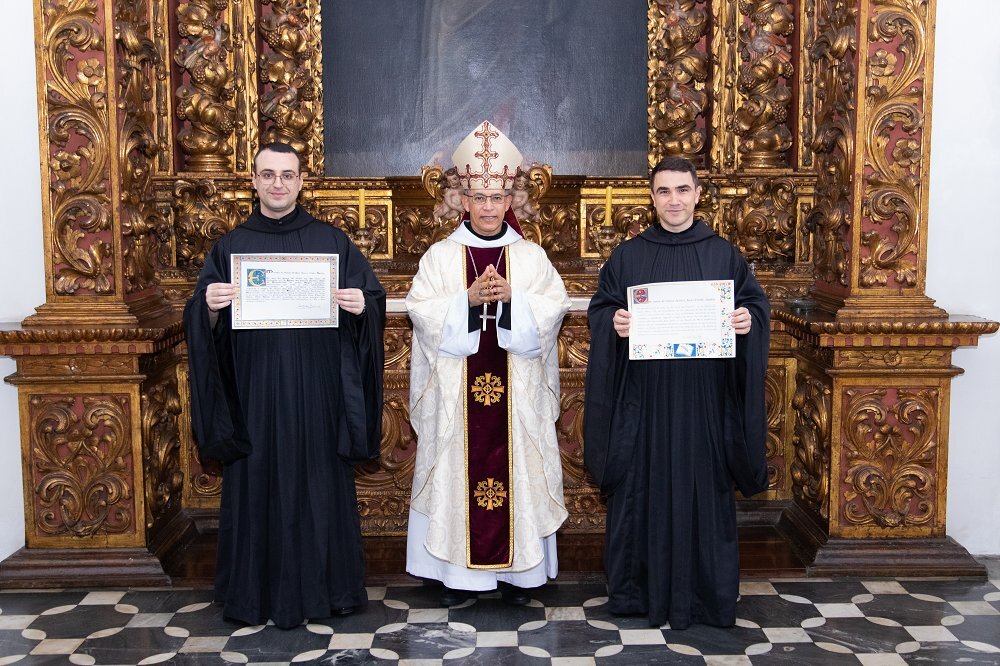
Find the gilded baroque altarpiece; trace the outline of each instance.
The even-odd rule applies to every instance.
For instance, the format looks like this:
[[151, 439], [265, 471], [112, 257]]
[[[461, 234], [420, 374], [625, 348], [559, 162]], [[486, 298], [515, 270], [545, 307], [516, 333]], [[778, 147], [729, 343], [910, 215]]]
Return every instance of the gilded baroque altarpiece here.
[[[1, 352], [16, 359], [23, 463], [26, 547], [0, 565], [0, 586], [165, 582], [158, 557], [213, 522], [221, 478], [199, 462], [191, 436], [181, 310], [211, 243], [246, 218], [253, 204], [249, 180], [252, 154], [261, 143], [286, 140], [306, 155], [309, 176], [301, 201], [318, 217], [345, 230], [367, 254], [392, 298], [404, 296], [423, 250], [449, 233], [456, 219], [434, 215], [445, 185], [438, 164], [406, 177], [371, 179], [324, 178], [320, 0], [34, 0], [47, 301], [16, 330], [0, 331]], [[982, 574], [967, 552], [945, 536], [949, 400], [953, 350], [997, 329], [995, 322], [947, 316], [924, 294], [935, 0], [650, 0], [648, 12], [648, 161], [679, 154], [695, 161], [706, 184], [697, 214], [743, 251], [773, 301], [772, 348], [766, 387], [770, 489], [741, 505], [743, 519], [775, 525], [814, 573]], [[575, 297], [591, 295], [601, 263], [615, 246], [653, 221], [645, 178], [565, 177], [538, 163], [531, 168], [523, 227], [547, 251]], [[408, 425], [409, 327], [405, 314], [390, 314], [386, 332], [386, 386], [381, 457], [358, 471], [359, 509], [370, 544], [404, 535], [416, 441]], [[570, 518], [561, 532], [571, 543], [600, 545], [604, 505], [582, 466], [582, 395], [589, 342], [584, 310], [568, 315], [559, 341], [563, 404], [558, 426]]]

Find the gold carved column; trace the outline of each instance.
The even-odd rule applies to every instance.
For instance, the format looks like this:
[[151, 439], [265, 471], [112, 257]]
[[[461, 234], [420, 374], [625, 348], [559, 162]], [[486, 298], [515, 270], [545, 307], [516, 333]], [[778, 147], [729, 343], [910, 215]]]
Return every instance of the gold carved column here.
[[806, 214], [804, 232], [811, 235], [815, 281], [807, 298], [776, 303], [774, 316], [779, 334], [791, 336], [795, 367], [794, 432], [790, 448], [793, 507], [808, 516], [800, 521], [804, 552], [813, 554], [808, 571], [819, 575], [857, 573], [896, 575], [983, 575], [984, 571], [962, 547], [945, 536], [950, 382], [961, 370], [951, 365], [951, 352], [959, 346], [976, 346], [979, 336], [997, 330], [996, 322], [947, 316], [924, 292], [927, 245], [927, 209], [933, 39], [936, 2], [923, 0], [815, 0], [816, 25], [806, 53], [815, 73], [815, 134], [810, 141], [817, 169], [816, 202]]

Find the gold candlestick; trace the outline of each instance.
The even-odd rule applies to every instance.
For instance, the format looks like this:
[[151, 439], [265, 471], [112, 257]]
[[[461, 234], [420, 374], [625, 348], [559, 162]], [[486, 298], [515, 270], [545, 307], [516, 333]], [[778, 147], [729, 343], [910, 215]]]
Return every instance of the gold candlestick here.
[[613, 222], [612, 193], [612, 186], [608, 185], [606, 189], [605, 206], [604, 226], [612, 226]]

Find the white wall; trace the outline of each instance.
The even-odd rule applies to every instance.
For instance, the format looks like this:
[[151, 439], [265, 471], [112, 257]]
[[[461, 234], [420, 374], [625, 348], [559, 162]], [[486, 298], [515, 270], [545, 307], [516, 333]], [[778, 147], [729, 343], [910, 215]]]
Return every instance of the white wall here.
[[[41, 205], [35, 69], [25, 61], [33, 61], [33, 2], [6, 3], [4, 16], [9, 29], [5, 39], [0, 40], [0, 62], [21, 63], [5, 72], [12, 79], [5, 83], [0, 113], [0, 125], [3, 129], [5, 146], [0, 165], [0, 178], [6, 197], [5, 214], [0, 214], [0, 322], [19, 322], [45, 300], [42, 253]], [[0, 560], [24, 545], [23, 509], [17, 393], [14, 386], [0, 382]], [[16, 370], [13, 359], [0, 356], [0, 376], [8, 376]]]
[[[1000, 210], [997, 201], [1000, 154], [1000, 42], [990, 21], [968, 19], [995, 15], [997, 0], [964, 0], [960, 3], [938, 2], [932, 127], [930, 215], [927, 293], [951, 314], [967, 313], [1000, 322], [1000, 293], [997, 288], [998, 249], [1000, 245]], [[996, 491], [1000, 468], [1000, 337], [996, 334], [981, 339], [979, 348], [957, 350], [952, 363], [967, 370], [952, 383], [948, 498], [948, 533], [974, 554], [1000, 554], [1000, 498]]]
[[[961, 12], [942, 1], [937, 24], [930, 222], [927, 293], [951, 313], [969, 313], [1000, 321], [1000, 297], [996, 292], [994, 264], [1000, 244], [1000, 222], [993, 197], [1000, 189], [996, 182], [1000, 169], [1000, 44], [989, 21], [969, 22], [968, 16], [991, 16], [996, 0], [964, 0]], [[1000, 339], [996, 334], [982, 340], [980, 348], [958, 350], [954, 362], [967, 371], [953, 382], [950, 441], [948, 515], [948, 533], [975, 554], [1000, 554], [1000, 505], [995, 490], [1000, 471], [1000, 427], [994, 420], [1000, 413]], [[0, 167], [0, 180], [5, 186], [8, 214], [1, 219], [2, 243], [0, 250], [0, 321], [19, 321], [44, 301], [37, 135], [37, 106], [32, 68], [10, 68], [0, 117], [7, 145]], [[19, 432], [15, 388], [6, 384], [0, 386], [0, 559], [24, 545]], [[7, 37], [0, 41], [0, 62], [21, 62], [33, 52], [31, 2], [15, 2], [6, 7]], [[0, 373], [8, 375], [15, 369], [12, 360], [0, 357]], [[975, 60], [970, 60], [967, 44], [976, 43]]]

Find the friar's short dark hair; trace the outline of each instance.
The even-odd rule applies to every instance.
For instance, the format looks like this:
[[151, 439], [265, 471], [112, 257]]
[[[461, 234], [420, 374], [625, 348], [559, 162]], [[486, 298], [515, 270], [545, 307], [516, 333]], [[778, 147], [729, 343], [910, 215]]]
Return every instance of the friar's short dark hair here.
[[258, 156], [265, 151], [269, 151], [278, 153], [291, 154], [295, 155], [298, 161], [299, 168], [300, 172], [302, 168], [302, 156], [290, 144], [283, 142], [272, 142], [260, 147], [255, 154], [253, 160], [254, 169], [256, 172], [256, 161]]
[[679, 172], [685, 172], [690, 173], [695, 187], [699, 187], [700, 183], [695, 167], [689, 160], [681, 157], [666, 157], [661, 160], [654, 166], [650, 173], [649, 180], [650, 188], [652, 191], [655, 176], [662, 171]]

